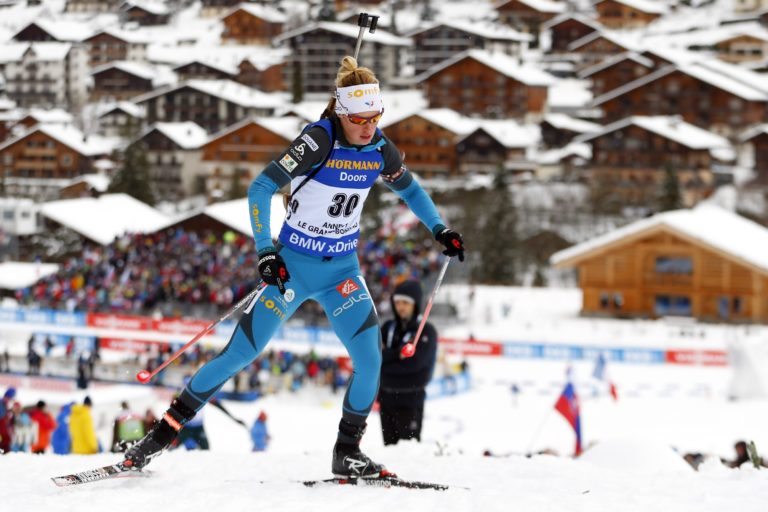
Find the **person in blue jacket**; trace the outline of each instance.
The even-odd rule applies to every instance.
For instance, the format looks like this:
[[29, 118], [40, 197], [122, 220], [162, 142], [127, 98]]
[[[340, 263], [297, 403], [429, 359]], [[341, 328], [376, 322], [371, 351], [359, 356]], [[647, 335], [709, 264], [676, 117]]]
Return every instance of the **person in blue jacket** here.
[[267, 420], [267, 416], [265, 412], [261, 411], [250, 431], [251, 438], [253, 443], [253, 451], [261, 452], [266, 450], [270, 437], [268, 433], [266, 422]]
[[[250, 218], [259, 258], [258, 267], [263, 281], [257, 295], [246, 307], [228, 344], [219, 355], [199, 369], [153, 430], [126, 453], [125, 465], [141, 469], [171, 443], [183, 426], [208, 402], [224, 383], [257, 357], [283, 322], [306, 300], [313, 299], [321, 304], [333, 328], [350, 355], [354, 368], [343, 400], [342, 415], [332, 455], [332, 472], [338, 476], [374, 478], [387, 474], [385, 468], [362, 452], [359, 445], [365, 431], [367, 418], [377, 395], [382, 356], [379, 323], [373, 301], [359, 266], [357, 248], [362, 208], [370, 189], [379, 178], [402, 199], [445, 248], [444, 254], [464, 260], [464, 244], [461, 235], [447, 228], [431, 199], [404, 164], [400, 152], [376, 125], [385, 112], [378, 81], [371, 69], [359, 67], [354, 57], [343, 57], [337, 76], [335, 92], [320, 120], [311, 124], [252, 182], [248, 193]], [[275, 245], [270, 230], [270, 205], [273, 194], [288, 184], [291, 190], [284, 222]]]
[[56, 419], [57, 426], [53, 433], [51, 442], [54, 454], [66, 455], [70, 453], [71, 449], [71, 437], [69, 429], [69, 420], [71, 412], [72, 403], [62, 406], [59, 412]]

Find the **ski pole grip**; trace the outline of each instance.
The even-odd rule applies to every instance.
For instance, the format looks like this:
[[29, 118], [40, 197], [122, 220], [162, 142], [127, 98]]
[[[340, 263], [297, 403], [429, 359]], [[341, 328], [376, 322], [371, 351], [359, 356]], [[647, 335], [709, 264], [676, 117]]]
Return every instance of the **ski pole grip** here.
[[379, 17], [380, 16], [371, 16], [370, 31], [370, 33], [374, 33], [376, 29]]
[[359, 14], [358, 21], [358, 26], [361, 27], [367, 27], [368, 25], [369, 14], [363, 12]]
[[404, 345], [401, 349], [401, 354], [402, 358], [408, 358], [412, 357], [415, 353], [415, 346], [413, 342]]

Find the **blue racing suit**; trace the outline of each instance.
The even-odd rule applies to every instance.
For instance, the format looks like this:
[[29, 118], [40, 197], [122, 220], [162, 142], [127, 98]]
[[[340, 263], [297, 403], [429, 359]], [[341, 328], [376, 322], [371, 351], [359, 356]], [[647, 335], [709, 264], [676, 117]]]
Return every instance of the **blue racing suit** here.
[[264, 349], [278, 328], [304, 301], [312, 299], [320, 303], [326, 313], [332, 327], [351, 357], [354, 369], [343, 403], [343, 418], [360, 425], [367, 418], [378, 391], [381, 360], [381, 336], [375, 307], [360, 269], [356, 249], [359, 236], [359, 222], [363, 204], [371, 187], [379, 177], [400, 196], [426, 226], [435, 234], [445, 227], [431, 199], [406, 168], [396, 147], [378, 130], [369, 144], [357, 147], [347, 143], [337, 118], [320, 120], [307, 126], [299, 137], [253, 181], [249, 189], [249, 211], [258, 252], [274, 249], [270, 226], [270, 206], [273, 193], [289, 183], [293, 192], [279, 238], [278, 250], [291, 274], [283, 296], [276, 286], [264, 285], [247, 307], [226, 347], [194, 375], [180, 396], [182, 402], [197, 412], [227, 380], [253, 361]]

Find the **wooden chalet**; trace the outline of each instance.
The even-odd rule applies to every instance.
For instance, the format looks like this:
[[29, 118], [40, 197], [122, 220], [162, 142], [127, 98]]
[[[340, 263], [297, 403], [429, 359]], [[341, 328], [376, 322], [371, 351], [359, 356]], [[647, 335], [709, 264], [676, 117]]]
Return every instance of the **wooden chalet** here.
[[577, 13], [566, 13], [553, 18], [541, 26], [541, 31], [548, 31], [550, 35], [549, 53], [567, 53], [570, 45], [575, 41], [582, 39], [588, 35], [601, 30], [600, 24], [592, 19]]
[[486, 50], [516, 56], [533, 40], [531, 36], [518, 31], [504, 25], [487, 23], [456, 21], [434, 22], [407, 35], [413, 40], [414, 71], [417, 75], [465, 51], [472, 49]]
[[768, 231], [764, 227], [733, 213], [711, 206], [702, 206], [689, 210], [679, 210], [662, 213], [635, 222], [596, 238], [555, 253], [550, 261], [557, 268], [577, 268], [579, 285], [583, 293], [582, 314], [592, 316], [635, 317], [655, 318], [666, 316], [683, 316], [707, 321], [768, 323], [768, 302], [765, 291], [768, 286]]
[[276, 62], [273, 61], [265, 62], [261, 60], [247, 58], [242, 60], [238, 67], [238, 73], [234, 80], [249, 87], [265, 92], [278, 92], [288, 90], [288, 85], [285, 80], [287, 72], [287, 61], [282, 59]]
[[157, 2], [150, 3], [148, 2], [141, 2], [125, 1], [120, 7], [120, 14], [123, 22], [135, 22], [142, 26], [147, 26], [168, 25], [170, 18], [170, 11], [167, 6]]
[[545, 115], [541, 123], [541, 139], [544, 146], [548, 148], [561, 148], [567, 145], [576, 137], [588, 134], [598, 133], [602, 131], [603, 127], [595, 123], [576, 118], [560, 113], [551, 113]]
[[380, 125], [387, 135], [405, 155], [406, 165], [421, 176], [430, 177], [453, 175], [458, 174], [458, 165], [455, 145], [459, 138], [475, 129], [476, 123], [449, 109], [426, 109], [399, 119], [383, 117]]
[[106, 99], [121, 101], [151, 91], [155, 87], [154, 82], [156, 75], [152, 67], [145, 64], [125, 61], [115, 61], [98, 67], [91, 72], [93, 83], [90, 93], [90, 99], [95, 102]]
[[634, 52], [628, 52], [609, 57], [594, 65], [581, 70], [578, 74], [578, 78], [590, 80], [593, 97], [597, 97], [607, 92], [615, 89], [650, 73], [655, 70], [654, 62], [650, 59]]
[[768, 88], [763, 77], [756, 73], [713, 59], [713, 60], [666, 66], [595, 98], [590, 106], [602, 109], [605, 121], [609, 122], [635, 115], [680, 115], [686, 122], [726, 135], [731, 135], [747, 127], [764, 122], [768, 117]]
[[274, 114], [275, 110], [284, 103], [279, 95], [262, 92], [232, 81], [220, 80], [189, 80], [174, 86], [161, 88], [149, 93], [133, 98], [133, 102], [146, 109], [148, 123], [161, 122], [176, 122], [191, 121], [206, 129], [210, 133], [215, 133], [250, 116], [268, 117]]
[[222, 20], [224, 27], [221, 37], [223, 43], [262, 45], [269, 46], [274, 38], [280, 35], [287, 20], [287, 16], [276, 9], [262, 4], [249, 4], [243, 3], [224, 16]]
[[718, 58], [728, 62], [736, 63], [758, 61], [763, 61], [768, 59], [768, 36], [764, 34], [749, 34], [745, 33], [728, 37], [714, 43], [714, 48]]
[[192, 122], [180, 122], [176, 123], [156, 123], [150, 126], [133, 141], [144, 149], [149, 166], [151, 184], [157, 200], [174, 201], [202, 192], [201, 184], [202, 180], [199, 165], [199, 155], [195, 155], [208, 139], [205, 129]]
[[600, 0], [592, 5], [597, 13], [598, 21], [606, 27], [613, 29], [629, 29], [643, 27], [658, 19], [667, 12], [667, 7], [661, 2], [653, 0]]
[[[320, 92], [328, 93], [330, 86], [334, 83], [340, 62], [343, 57], [353, 53], [360, 27], [349, 23], [327, 22], [316, 22], [284, 33], [274, 40], [274, 44], [288, 50], [288, 58], [286, 64], [287, 75], [286, 80], [288, 84], [294, 84], [294, 76], [300, 72], [303, 92], [308, 93]], [[360, 48], [359, 60], [374, 71], [382, 86], [387, 87], [401, 72], [401, 58], [412, 45], [412, 39], [396, 36], [381, 29], [377, 29], [374, 33], [366, 35], [365, 44]]]
[[177, 74], [179, 81], [185, 81], [194, 79], [211, 80], [234, 80], [237, 75], [237, 71], [234, 67], [226, 66], [216, 63], [212, 63], [200, 59], [175, 66], [172, 70]]
[[49, 200], [58, 197], [58, 190], [72, 178], [97, 171], [94, 164], [97, 159], [111, 156], [115, 143], [98, 136], [86, 136], [73, 126], [42, 124], [33, 127], [29, 130], [0, 144], [1, 162], [4, 176], [3, 185], [6, 193], [12, 196]]
[[128, 60], [139, 61], [143, 61], [145, 56], [148, 45], [148, 41], [133, 34], [128, 34], [115, 30], [102, 30], [87, 38], [83, 41], [88, 48], [89, 58], [89, 67], [93, 68], [114, 61], [124, 61]]
[[540, 138], [540, 130], [534, 125], [522, 125], [512, 120], [480, 120], [476, 129], [458, 139], [456, 145], [456, 150], [458, 171], [463, 174], [483, 173], [492, 174], [500, 170], [520, 174], [525, 173], [534, 174], [536, 165], [527, 158], [529, 151], [538, 145]]
[[692, 125], [674, 116], [634, 116], [605, 126], [601, 132], [579, 138], [579, 142], [589, 142], [592, 146], [589, 181], [594, 195], [608, 194], [610, 197], [595, 197], [595, 201], [612, 201], [620, 205], [648, 206], [654, 204], [661, 191], [668, 172], [674, 171], [678, 181], [683, 206], [693, 206], [713, 192], [716, 185], [716, 173], [725, 173], [735, 161], [735, 150], [727, 139]]
[[216, 197], [228, 191], [233, 185], [233, 181], [237, 179], [241, 190], [245, 191], [252, 180], [296, 138], [305, 124], [304, 120], [294, 117], [285, 117], [281, 118], [248, 118], [213, 135], [201, 149], [202, 166], [205, 170], [205, 192], [208, 197]]
[[633, 46], [614, 35], [609, 35], [601, 31], [597, 31], [589, 34], [581, 39], [575, 41], [568, 46], [568, 52], [580, 56], [580, 61], [579, 65], [582, 69], [588, 67], [593, 66], [606, 59], [620, 55], [633, 50]]
[[497, 4], [495, 8], [499, 21], [525, 33], [530, 34], [534, 37], [534, 41], [533, 46], [538, 46], [538, 39], [542, 24], [565, 12], [567, 8], [566, 4], [560, 1], [542, 0], [508, 0]]
[[548, 93], [548, 87], [554, 83], [554, 78], [541, 70], [521, 65], [515, 60], [505, 55], [495, 54], [477, 50], [470, 50], [454, 57], [418, 76], [417, 80], [424, 89], [430, 108], [448, 108], [464, 115], [472, 115], [490, 118], [511, 118], [535, 121], [540, 119], [546, 104]]

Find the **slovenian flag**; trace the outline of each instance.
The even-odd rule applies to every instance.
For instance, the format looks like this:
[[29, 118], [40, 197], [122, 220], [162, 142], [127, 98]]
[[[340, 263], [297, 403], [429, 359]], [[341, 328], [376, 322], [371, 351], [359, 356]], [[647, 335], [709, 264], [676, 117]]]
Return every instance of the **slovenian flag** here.
[[565, 387], [555, 405], [555, 409], [567, 420], [574, 430], [576, 438], [575, 451], [575, 456], [579, 456], [582, 451], [582, 441], [579, 402], [573, 384], [569, 381]]

